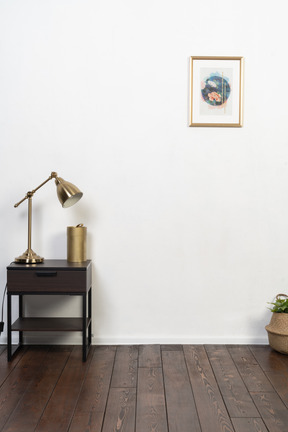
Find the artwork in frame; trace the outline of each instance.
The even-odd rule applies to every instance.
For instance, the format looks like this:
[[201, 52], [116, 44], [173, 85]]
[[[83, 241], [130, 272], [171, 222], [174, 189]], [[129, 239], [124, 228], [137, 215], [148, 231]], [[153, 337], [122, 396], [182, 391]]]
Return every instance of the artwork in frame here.
[[208, 57], [198, 56], [190, 58], [190, 117], [189, 126], [196, 127], [241, 127], [242, 123], [243, 99], [242, 95], [243, 89], [243, 57]]

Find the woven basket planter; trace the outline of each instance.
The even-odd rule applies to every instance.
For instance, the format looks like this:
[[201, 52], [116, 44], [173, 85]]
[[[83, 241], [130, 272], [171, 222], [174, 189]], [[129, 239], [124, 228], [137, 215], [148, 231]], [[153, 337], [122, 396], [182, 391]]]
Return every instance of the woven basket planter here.
[[269, 343], [272, 348], [277, 351], [284, 354], [288, 354], [288, 313], [272, 313], [271, 321], [265, 328], [268, 334]]

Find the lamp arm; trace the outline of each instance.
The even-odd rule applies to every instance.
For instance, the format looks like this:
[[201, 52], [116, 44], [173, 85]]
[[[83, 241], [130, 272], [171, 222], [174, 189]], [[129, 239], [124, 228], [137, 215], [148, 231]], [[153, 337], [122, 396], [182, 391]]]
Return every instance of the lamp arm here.
[[32, 198], [36, 191], [46, 184], [46, 183], [54, 178], [56, 179], [58, 175], [57, 174], [56, 172], [51, 172], [51, 175], [42, 183], [34, 189], [31, 191], [27, 192], [26, 196], [20, 201], [13, 206], [16, 208], [23, 202], [27, 199], [30, 198]]

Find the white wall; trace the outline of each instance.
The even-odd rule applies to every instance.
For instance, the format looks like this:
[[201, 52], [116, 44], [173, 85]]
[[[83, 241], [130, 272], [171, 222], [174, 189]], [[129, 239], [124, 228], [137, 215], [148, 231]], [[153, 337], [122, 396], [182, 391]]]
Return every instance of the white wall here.
[[[0, 273], [1, 296], [6, 282], [6, 266], [26, 249], [27, 223], [26, 203], [14, 210], [13, 205], [54, 171], [83, 189], [84, 197], [75, 207], [62, 211], [56, 198], [54, 185], [48, 184], [34, 196], [33, 249], [46, 258], [66, 258], [66, 226], [83, 222], [88, 228], [88, 257], [92, 259], [94, 284], [93, 325], [94, 343], [250, 343], [267, 342], [265, 327], [270, 318], [266, 305], [279, 292], [288, 292], [288, 161], [286, 75], [288, 63], [286, 52], [287, 45], [286, 18], [277, 8], [268, 8], [261, 2], [223, 0], [220, 8], [214, 1], [114, 0], [99, 1], [85, 0], [0, 0], [0, 80], [1, 236]], [[193, 55], [243, 56], [245, 60], [244, 91], [244, 128], [188, 128], [189, 57]], [[68, 309], [56, 303], [54, 313], [68, 314], [79, 310], [71, 298]], [[40, 306], [31, 304], [31, 310]]]

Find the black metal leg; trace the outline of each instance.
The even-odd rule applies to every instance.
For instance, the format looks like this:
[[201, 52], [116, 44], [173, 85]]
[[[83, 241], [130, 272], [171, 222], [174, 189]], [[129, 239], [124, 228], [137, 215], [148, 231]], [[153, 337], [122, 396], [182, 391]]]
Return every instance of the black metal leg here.
[[82, 358], [83, 362], [85, 362], [87, 357], [86, 335], [86, 326], [87, 308], [87, 304], [86, 293], [82, 295]]
[[12, 348], [11, 329], [11, 295], [9, 294], [7, 294], [7, 357], [8, 361], [11, 361], [12, 355]]
[[[19, 295], [19, 318], [22, 318], [23, 316], [23, 296], [21, 295]], [[19, 331], [19, 345], [21, 346], [23, 343], [23, 332], [21, 331]]]
[[88, 345], [90, 348], [91, 343], [92, 329], [92, 315], [91, 311], [92, 297], [92, 290], [91, 287], [88, 293], [88, 314], [89, 320], [88, 335]]

